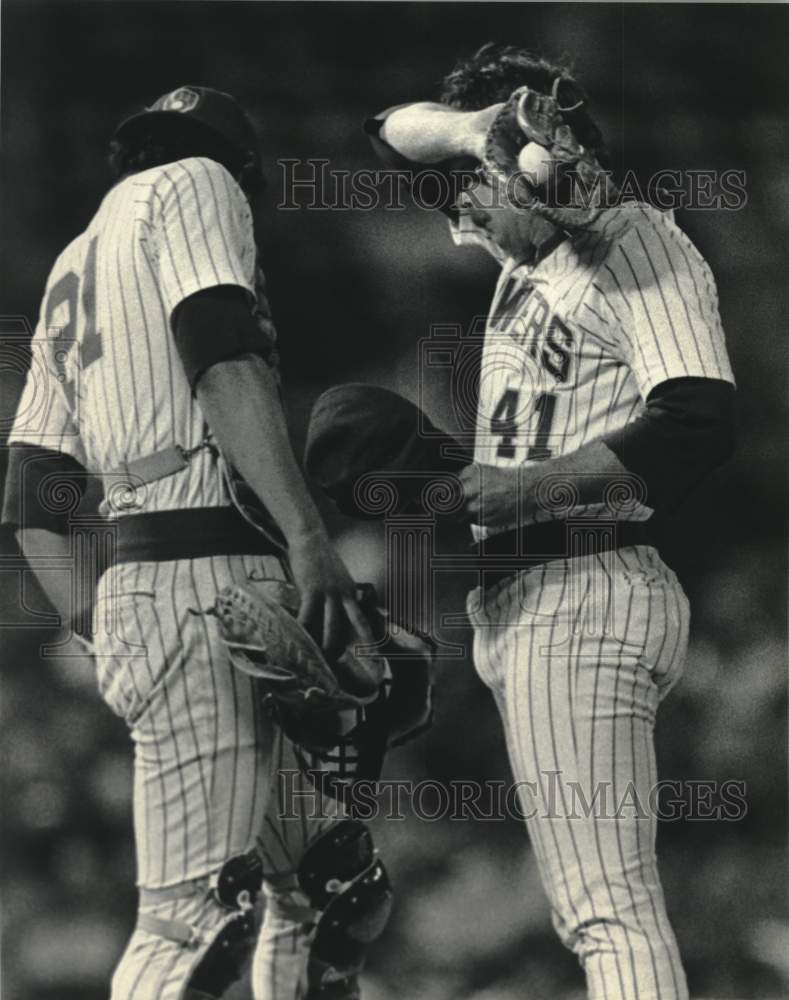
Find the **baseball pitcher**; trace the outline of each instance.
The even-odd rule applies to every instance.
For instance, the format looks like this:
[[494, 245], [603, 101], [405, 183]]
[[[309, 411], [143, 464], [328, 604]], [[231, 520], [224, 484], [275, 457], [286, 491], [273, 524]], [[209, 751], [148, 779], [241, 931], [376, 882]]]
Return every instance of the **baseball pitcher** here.
[[460, 198], [445, 205], [455, 243], [482, 245], [502, 267], [485, 327], [473, 461], [459, 473], [482, 567], [479, 587], [468, 596], [476, 666], [499, 709], [528, 828], [559, 937], [580, 958], [591, 1000], [687, 1000], [686, 979], [666, 910], [655, 858], [656, 819], [649, 793], [656, 781], [653, 729], [658, 705], [682, 673], [688, 637], [689, 605], [677, 578], [660, 557], [659, 536], [675, 506], [732, 450], [733, 384], [710, 267], [670, 216], [640, 202], [622, 202], [609, 172], [603, 138], [588, 109], [588, 101], [568, 71], [516, 48], [487, 45], [446, 76], [441, 102], [403, 105], [376, 116], [366, 126], [379, 153], [391, 166], [453, 171], [460, 165], [476, 170]]

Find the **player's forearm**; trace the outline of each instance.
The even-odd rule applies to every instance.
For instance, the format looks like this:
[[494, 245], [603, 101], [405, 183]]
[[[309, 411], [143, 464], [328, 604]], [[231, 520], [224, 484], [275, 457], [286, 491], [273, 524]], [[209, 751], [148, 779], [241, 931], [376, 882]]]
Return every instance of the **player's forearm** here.
[[573, 453], [530, 465], [508, 468], [485, 465], [471, 465], [462, 470], [460, 476], [466, 498], [466, 511], [472, 522], [497, 530], [509, 530], [531, 521], [542, 511], [552, 506], [551, 499], [570, 490], [573, 495], [572, 506], [600, 502], [611, 483], [627, 475], [627, 471], [616, 455], [601, 441], [593, 441]]
[[297, 464], [289, 439], [276, 381], [270, 368], [260, 356], [246, 355], [212, 365], [202, 376], [196, 385], [196, 395], [204, 415], [223, 453], [265, 505], [280, 526], [289, 542], [325, 532], [324, 525]]
[[483, 121], [483, 112], [462, 112], [437, 103], [421, 102], [396, 109], [386, 116], [378, 135], [402, 156], [417, 163], [435, 163], [455, 157], [470, 156], [482, 159], [487, 126]]
[[553, 487], [560, 488], [561, 482], [566, 482], [576, 495], [578, 504], [590, 504], [602, 502], [609, 487], [618, 480], [622, 481], [630, 473], [613, 451], [601, 440], [594, 440], [572, 453], [552, 459], [524, 468], [525, 486], [523, 495], [524, 513], [527, 517], [540, 508], [550, 495]]

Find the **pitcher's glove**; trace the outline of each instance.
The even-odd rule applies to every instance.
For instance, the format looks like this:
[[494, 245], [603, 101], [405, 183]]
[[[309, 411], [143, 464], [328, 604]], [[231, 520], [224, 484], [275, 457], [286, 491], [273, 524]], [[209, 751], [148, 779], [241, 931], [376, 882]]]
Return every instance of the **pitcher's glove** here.
[[[321, 750], [335, 747], [342, 735], [343, 714], [372, 702], [377, 696], [384, 672], [384, 664], [380, 657], [358, 658], [349, 647], [330, 667], [318, 645], [285, 606], [280, 593], [270, 595], [263, 590], [240, 585], [229, 585], [217, 595], [212, 612], [218, 619], [221, 636], [234, 667], [255, 678], [262, 689], [264, 705], [270, 710], [291, 740], [308, 749]], [[275, 588], [286, 590], [288, 585], [271, 581]]]
[[564, 116], [582, 106], [582, 100], [564, 108], [559, 104], [559, 89], [563, 79], [557, 76], [550, 96], [523, 86], [514, 91], [491, 124], [487, 133], [483, 163], [484, 170], [503, 187], [514, 208], [535, 211], [562, 229], [581, 229], [593, 222], [606, 206], [602, 203], [610, 183], [594, 153], [579, 143]]

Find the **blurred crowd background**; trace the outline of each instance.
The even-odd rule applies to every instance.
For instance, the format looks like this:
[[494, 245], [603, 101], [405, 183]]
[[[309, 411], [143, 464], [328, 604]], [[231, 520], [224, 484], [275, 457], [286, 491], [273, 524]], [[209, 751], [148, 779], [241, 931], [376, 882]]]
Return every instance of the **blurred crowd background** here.
[[[418, 343], [434, 322], [466, 325], [487, 306], [496, 269], [480, 251], [453, 249], [442, 219], [423, 211], [282, 211], [280, 158], [325, 158], [338, 171], [377, 166], [359, 126], [366, 115], [393, 104], [432, 97], [454, 60], [489, 40], [522, 44], [549, 55], [571, 54], [612, 148], [616, 167], [646, 177], [657, 168], [746, 171], [747, 204], [736, 212], [679, 212], [678, 219], [712, 265], [739, 390], [740, 438], [738, 455], [700, 489], [677, 518], [665, 554], [691, 597], [694, 621], [685, 678], [661, 710], [657, 733], [661, 777], [681, 781], [743, 781], [748, 812], [736, 822], [662, 822], [658, 848], [666, 894], [695, 998], [789, 997], [789, 936], [786, 909], [786, 476], [789, 201], [786, 42], [789, 9], [776, 5], [452, 4], [295, 4], [5, 0], [2, 38], [2, 333], [14, 345], [36, 316], [44, 281], [57, 253], [88, 221], [110, 181], [104, 149], [118, 119], [178, 84], [203, 83], [235, 93], [259, 122], [270, 186], [259, 218], [263, 259], [281, 342], [285, 390], [296, 446], [300, 449], [310, 405], [325, 387], [343, 380], [372, 381], [418, 397]], [[123, 727], [99, 701], [89, 664], [75, 657], [40, 656], [41, 644], [58, 640], [53, 630], [10, 628], [8, 605], [17, 577], [3, 571], [3, 625], [9, 638], [0, 674], [3, 802], [3, 997], [9, 1000], [99, 1000], [134, 919], [130, 748]], [[581, 972], [554, 936], [527, 839], [517, 822], [426, 822], [413, 818], [374, 825], [398, 890], [393, 923], [371, 958], [367, 998], [373, 1000], [580, 1000]], [[439, 670], [437, 725], [424, 740], [392, 755], [385, 774], [395, 778], [509, 779], [508, 765], [493, 704], [467, 660], [447, 663]], [[345, 553], [359, 575], [379, 573], [380, 538], [326, 511]], [[14, 351], [4, 351], [0, 375], [0, 418], [5, 436], [24, 374]], [[452, 424], [453, 408], [447, 381], [436, 379], [424, 396], [433, 417]], [[443, 610], [462, 608], [461, 585], [442, 593]]]

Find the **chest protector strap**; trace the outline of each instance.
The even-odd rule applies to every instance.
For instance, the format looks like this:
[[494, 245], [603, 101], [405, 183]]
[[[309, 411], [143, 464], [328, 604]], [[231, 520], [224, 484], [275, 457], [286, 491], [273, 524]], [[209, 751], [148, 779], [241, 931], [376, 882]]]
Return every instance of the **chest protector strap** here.
[[187, 468], [192, 457], [203, 449], [219, 454], [208, 433], [199, 444], [190, 449], [176, 444], [122, 464], [102, 476], [107, 481], [112, 476], [111, 483], [116, 484], [119, 476], [127, 476], [133, 481], [133, 485], [144, 485], [173, 475]]

